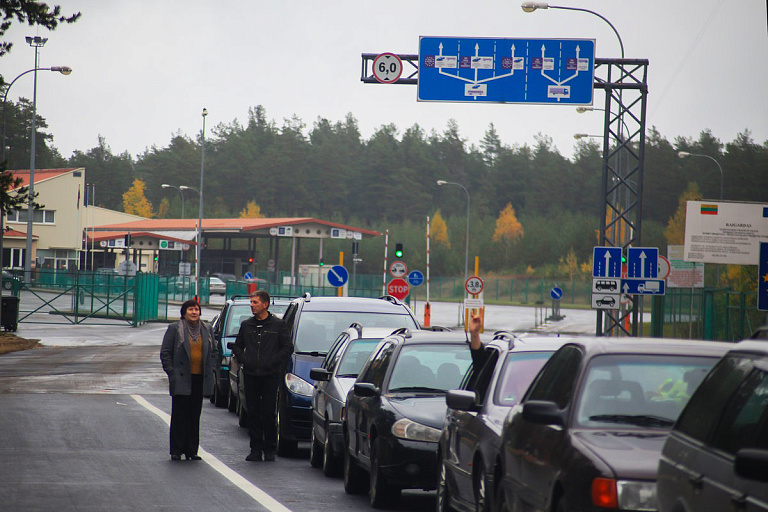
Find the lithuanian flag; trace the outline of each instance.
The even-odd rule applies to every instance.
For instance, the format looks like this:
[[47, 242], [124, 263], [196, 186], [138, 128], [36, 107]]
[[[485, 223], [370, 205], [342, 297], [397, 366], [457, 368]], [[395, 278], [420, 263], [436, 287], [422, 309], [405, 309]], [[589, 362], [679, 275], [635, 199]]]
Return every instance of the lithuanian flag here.
[[702, 204], [700, 213], [703, 215], [717, 215], [718, 213], [718, 205], [712, 205]]

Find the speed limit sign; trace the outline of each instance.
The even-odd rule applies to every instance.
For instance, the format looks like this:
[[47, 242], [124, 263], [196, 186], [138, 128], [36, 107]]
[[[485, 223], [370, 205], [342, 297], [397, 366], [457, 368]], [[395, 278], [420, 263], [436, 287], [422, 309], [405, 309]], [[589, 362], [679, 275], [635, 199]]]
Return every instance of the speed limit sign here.
[[403, 68], [401, 59], [397, 55], [390, 53], [382, 53], [375, 58], [373, 62], [373, 74], [376, 80], [384, 84], [394, 83], [400, 78]]

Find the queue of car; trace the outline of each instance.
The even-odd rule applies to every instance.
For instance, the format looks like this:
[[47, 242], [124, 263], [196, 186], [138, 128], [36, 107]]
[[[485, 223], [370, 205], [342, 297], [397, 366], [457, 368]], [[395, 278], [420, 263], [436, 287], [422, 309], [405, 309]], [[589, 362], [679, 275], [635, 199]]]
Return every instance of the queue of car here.
[[[299, 441], [310, 441], [310, 465], [321, 468], [327, 476], [342, 476], [347, 493], [369, 493], [372, 507], [384, 508], [396, 502], [403, 489], [436, 490], [437, 511], [650, 511], [685, 512], [735, 509], [768, 511], [768, 345], [760, 341], [728, 343], [656, 339], [515, 335], [503, 331], [483, 338], [483, 364], [477, 369], [472, 364], [467, 334], [440, 328], [422, 329], [408, 306], [391, 297], [370, 299], [304, 296], [283, 302], [295, 349], [279, 392], [279, 454], [292, 455]], [[237, 362], [226, 349], [214, 402], [246, 417]], [[240, 322], [251, 315], [247, 298], [230, 298], [214, 327], [221, 348], [234, 339]]]

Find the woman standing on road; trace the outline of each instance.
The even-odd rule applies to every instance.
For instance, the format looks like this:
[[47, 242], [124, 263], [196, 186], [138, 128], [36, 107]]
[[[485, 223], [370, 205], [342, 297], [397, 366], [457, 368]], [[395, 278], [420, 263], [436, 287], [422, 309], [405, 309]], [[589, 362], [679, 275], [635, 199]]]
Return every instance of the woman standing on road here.
[[209, 396], [213, 393], [218, 363], [218, 350], [211, 327], [205, 324], [200, 318], [200, 305], [194, 300], [188, 300], [181, 305], [181, 320], [169, 326], [164, 336], [160, 353], [163, 370], [168, 374], [170, 394], [172, 398], [172, 407], [170, 429], [170, 452], [172, 460], [180, 460], [183, 453], [188, 460], [202, 460], [197, 454], [199, 443], [199, 435], [203, 396]]

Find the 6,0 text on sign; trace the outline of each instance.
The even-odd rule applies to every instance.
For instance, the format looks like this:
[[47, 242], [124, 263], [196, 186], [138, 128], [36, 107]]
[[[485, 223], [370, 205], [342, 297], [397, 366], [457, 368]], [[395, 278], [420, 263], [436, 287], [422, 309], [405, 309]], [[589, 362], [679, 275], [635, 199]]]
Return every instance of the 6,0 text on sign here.
[[390, 53], [382, 53], [374, 59], [372, 67], [374, 77], [380, 82], [385, 84], [394, 83], [400, 78], [403, 69], [402, 62], [397, 55]]

